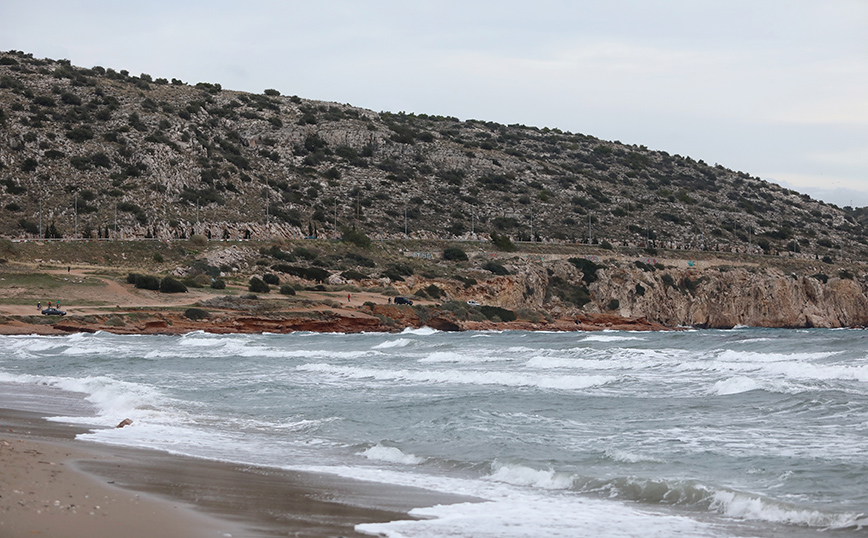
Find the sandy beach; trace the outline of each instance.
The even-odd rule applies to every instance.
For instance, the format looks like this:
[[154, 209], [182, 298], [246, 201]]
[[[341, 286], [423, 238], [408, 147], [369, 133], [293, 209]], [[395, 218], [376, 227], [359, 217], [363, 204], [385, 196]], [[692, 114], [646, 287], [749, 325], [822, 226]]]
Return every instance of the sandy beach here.
[[291, 536], [312, 537], [363, 536], [354, 531], [355, 524], [406, 519], [411, 508], [469, 500], [419, 489], [386, 486], [323, 475], [250, 467], [170, 455], [162, 452], [101, 445], [73, 439], [84, 428], [43, 420], [38, 413], [2, 408], [0, 414], [0, 533], [5, 538], [41, 536], [105, 538], [184, 537], [246, 537]]

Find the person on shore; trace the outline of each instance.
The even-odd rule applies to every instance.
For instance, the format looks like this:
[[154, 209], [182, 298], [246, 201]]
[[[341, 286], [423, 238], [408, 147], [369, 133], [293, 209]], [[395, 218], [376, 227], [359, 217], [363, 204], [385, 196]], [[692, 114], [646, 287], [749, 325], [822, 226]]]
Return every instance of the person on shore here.
[[37, 303], [37, 310], [41, 311], [41, 301], [40, 301], [38, 302]]
[[348, 303], [351, 302], [351, 294], [348, 293]]
[[51, 308], [51, 301], [48, 301], [48, 308]]

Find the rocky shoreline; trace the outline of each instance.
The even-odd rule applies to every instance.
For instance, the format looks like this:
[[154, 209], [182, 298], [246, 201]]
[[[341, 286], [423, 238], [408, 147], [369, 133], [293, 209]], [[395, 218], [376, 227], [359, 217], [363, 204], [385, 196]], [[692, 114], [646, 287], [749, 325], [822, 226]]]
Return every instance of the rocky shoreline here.
[[423, 322], [411, 308], [395, 306], [377, 305], [369, 310], [364, 307], [357, 310], [291, 312], [260, 315], [232, 312], [217, 312], [205, 319], [193, 320], [178, 312], [152, 311], [69, 317], [57, 319], [48, 319], [35, 316], [7, 316], [0, 318], [0, 334], [11, 335], [39, 334], [46, 335], [105, 332], [116, 334], [178, 335], [199, 331], [216, 334], [240, 334], [310, 332], [334, 333], [391, 332], [427, 327], [443, 331], [597, 331], [606, 330], [659, 331], [674, 330], [641, 317], [629, 318], [607, 314], [588, 314], [548, 321], [533, 322], [524, 320], [505, 322], [483, 321], [459, 321], [439, 311]]

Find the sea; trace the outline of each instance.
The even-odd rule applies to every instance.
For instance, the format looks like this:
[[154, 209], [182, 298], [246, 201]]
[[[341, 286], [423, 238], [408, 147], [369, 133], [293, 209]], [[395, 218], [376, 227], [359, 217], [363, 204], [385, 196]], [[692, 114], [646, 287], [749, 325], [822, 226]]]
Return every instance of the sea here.
[[[395, 538], [472, 537], [673, 537], [868, 536], [868, 332], [861, 330], [780, 330], [748, 328], [662, 332], [440, 332], [426, 328], [391, 334], [295, 334], [136, 336], [103, 333], [62, 336], [1, 336], [0, 350], [0, 404], [36, 410], [53, 420], [92, 427], [77, 438], [90, 442], [146, 448], [214, 460], [319, 473], [472, 496], [480, 501], [420, 507], [411, 512], [419, 519], [357, 525], [358, 532]], [[122, 429], [113, 428], [126, 417], [134, 423]]]

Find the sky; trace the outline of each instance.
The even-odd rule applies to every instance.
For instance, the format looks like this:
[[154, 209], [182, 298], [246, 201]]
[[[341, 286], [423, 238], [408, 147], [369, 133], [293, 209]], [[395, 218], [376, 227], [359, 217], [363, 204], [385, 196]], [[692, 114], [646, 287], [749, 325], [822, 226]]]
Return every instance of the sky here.
[[420, 113], [560, 129], [691, 157], [763, 178], [838, 206], [868, 207], [868, 0], [497, 0], [439, 0], [202, 1], [4, 0], [0, 6], [0, 50], [22, 50], [40, 58], [67, 59], [79, 67], [100, 66], [183, 81], [220, 83], [223, 88], [261, 93], [267, 87], [305, 98], [345, 103], [377, 111]]

